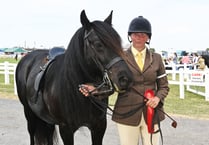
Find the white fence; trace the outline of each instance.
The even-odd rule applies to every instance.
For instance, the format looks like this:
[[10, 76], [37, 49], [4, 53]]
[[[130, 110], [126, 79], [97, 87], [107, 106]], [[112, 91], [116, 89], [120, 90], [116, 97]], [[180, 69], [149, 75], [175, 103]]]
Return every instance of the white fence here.
[[[169, 79], [169, 84], [179, 85], [179, 96], [182, 99], [186, 98], [185, 97], [185, 87], [186, 85], [186, 90], [196, 94], [204, 96], [206, 101], [209, 101], [209, 71], [208, 69], [202, 70], [198, 70], [196, 66], [193, 66], [194, 69], [190, 70], [189, 68], [193, 65], [181, 65], [181, 68], [182, 69], [176, 70], [180, 65], [173, 65], [172, 68], [172, 70], [166, 70], [166, 73], [172, 75], [172, 79], [170, 81]], [[202, 90], [192, 88], [192, 86], [199, 87], [204, 87], [204, 90], [206, 91], [200, 91]], [[179, 77], [177, 80], [176, 76], [180, 76]]]
[[[173, 65], [172, 68], [174, 69], [170, 70], [166, 70], [166, 73], [172, 75], [172, 79], [170, 81], [169, 79], [169, 84], [179, 85], [179, 90], [180, 98], [183, 99], [185, 98], [185, 87], [186, 85], [186, 90], [200, 95], [204, 96], [206, 101], [209, 101], [209, 71], [208, 69], [204, 71], [195, 69], [194, 70], [190, 70], [187, 68], [192, 66], [184, 65]], [[0, 63], [0, 74], [4, 74], [4, 81], [6, 85], [9, 84], [10, 84], [10, 75], [13, 75], [14, 79], [14, 93], [17, 94], [16, 87], [15, 76], [15, 72], [17, 64], [13, 64], [8, 62], [3, 62], [5, 63]], [[205, 91], [203, 92], [191, 88], [191, 86], [200, 86], [205, 88]], [[182, 67], [182, 69], [176, 70], [177, 67]], [[177, 77], [177, 76], [179, 76], [178, 80]]]
[[4, 81], [5, 85], [11, 84], [10, 83], [10, 75], [13, 75], [14, 79], [14, 94], [17, 94], [16, 88], [15, 75], [14, 76], [17, 64], [10, 63], [8, 62], [3, 62], [5, 63], [0, 63], [0, 74], [4, 74]]

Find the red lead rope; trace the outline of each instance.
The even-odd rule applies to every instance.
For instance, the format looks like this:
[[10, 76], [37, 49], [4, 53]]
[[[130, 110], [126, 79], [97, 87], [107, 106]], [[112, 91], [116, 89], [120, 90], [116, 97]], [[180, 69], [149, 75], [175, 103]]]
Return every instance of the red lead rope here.
[[[154, 110], [155, 109], [149, 106], [147, 106], [147, 124], [148, 132], [150, 133], [154, 133], [154, 130], [152, 122], [153, 122]], [[154, 91], [152, 90], [146, 90], [144, 95], [146, 99], [149, 99], [154, 97]]]

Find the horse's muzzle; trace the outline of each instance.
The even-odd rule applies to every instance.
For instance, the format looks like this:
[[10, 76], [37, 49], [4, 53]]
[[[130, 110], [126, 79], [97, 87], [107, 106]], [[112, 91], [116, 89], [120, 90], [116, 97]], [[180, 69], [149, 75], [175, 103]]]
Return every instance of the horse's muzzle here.
[[133, 78], [129, 77], [129, 74], [128, 76], [125, 72], [124, 74], [119, 76], [118, 79], [117, 89], [119, 90], [116, 90], [120, 92], [121, 91], [125, 91], [129, 89], [132, 85], [133, 83], [132, 84], [132, 79]]

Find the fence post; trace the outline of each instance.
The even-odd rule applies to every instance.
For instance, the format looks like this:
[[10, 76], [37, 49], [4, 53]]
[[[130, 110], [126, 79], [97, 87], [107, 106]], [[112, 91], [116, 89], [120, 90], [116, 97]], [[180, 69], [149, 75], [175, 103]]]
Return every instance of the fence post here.
[[187, 68], [187, 64], [185, 62], [184, 64], [184, 70], [188, 69]]
[[10, 80], [9, 79], [9, 67], [8, 69], [9, 65], [9, 62], [5, 61], [4, 64], [4, 70], [5, 80], [5, 84], [9, 84]]
[[14, 94], [17, 95], [17, 91], [16, 82], [16, 69], [17, 65], [14, 65], [14, 76], [13, 74], [14, 78]]
[[[191, 77], [192, 72], [191, 71], [193, 70], [188, 70], [184, 71], [188, 73], [186, 73], [186, 79], [187, 83], [189, 79], [190, 81], [189, 75]], [[186, 86], [186, 90], [189, 90], [190, 89], [190, 85], [188, 83]]]
[[172, 63], [172, 68], [173, 72], [175, 71], [175, 73], [174, 73], [172, 73], [172, 80], [176, 80], [176, 65], [175, 63]]
[[209, 70], [207, 70], [205, 74], [205, 100], [208, 101], [209, 101]]
[[179, 86], [180, 94], [179, 92], [180, 96], [180, 99], [184, 99], [184, 70], [180, 69], [179, 72]]

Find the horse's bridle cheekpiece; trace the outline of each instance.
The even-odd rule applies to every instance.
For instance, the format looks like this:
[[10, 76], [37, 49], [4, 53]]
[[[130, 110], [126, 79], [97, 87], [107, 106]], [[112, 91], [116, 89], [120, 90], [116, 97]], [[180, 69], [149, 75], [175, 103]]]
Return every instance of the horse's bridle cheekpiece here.
[[[99, 95], [108, 93], [113, 91], [115, 87], [115, 91], [120, 92], [120, 90], [118, 90], [117, 86], [113, 86], [108, 74], [109, 74], [109, 70], [112, 66], [121, 61], [125, 61], [120, 57], [116, 57], [114, 58], [104, 67], [100, 62], [100, 61], [97, 60], [97, 58], [92, 58], [93, 60], [97, 65], [103, 72], [103, 82], [99, 85], [93, 90], [89, 92], [91, 95], [94, 94]], [[88, 38], [93, 31], [93, 29], [92, 29], [88, 32], [89, 31], [85, 31], [84, 42], [85, 40], [84, 44], [87, 44], [83, 47], [85, 47], [90, 44], [87, 38]], [[98, 91], [99, 89], [103, 87], [104, 86], [108, 86], [108, 89], [102, 91]], [[94, 48], [94, 46], [92, 50], [96, 53], [97, 53]]]

